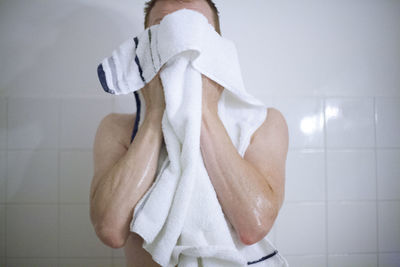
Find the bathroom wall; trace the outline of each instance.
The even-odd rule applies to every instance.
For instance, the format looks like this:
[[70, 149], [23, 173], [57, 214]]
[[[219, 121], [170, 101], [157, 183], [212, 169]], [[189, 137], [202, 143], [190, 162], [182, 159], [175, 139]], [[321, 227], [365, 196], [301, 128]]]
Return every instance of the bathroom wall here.
[[[216, 4], [220, 9], [223, 35], [236, 43], [247, 90], [271, 107], [275, 107], [283, 113], [288, 124], [290, 144], [287, 162], [285, 201], [269, 237], [293, 267], [379, 266], [384, 267], [400, 266], [400, 6], [400, 1], [379, 0], [317, 1], [217, 0]], [[92, 150], [94, 134], [101, 119], [110, 112], [131, 113], [136, 109], [133, 95], [114, 97], [103, 92], [98, 81], [96, 70], [98, 63], [123, 41], [141, 31], [143, 18], [142, 11], [144, 1], [122, 0], [72, 0], [2, 0], [0, 6], [0, 266], [124, 266], [123, 249], [112, 249], [102, 244], [94, 233], [89, 217], [89, 189], [93, 171]]]

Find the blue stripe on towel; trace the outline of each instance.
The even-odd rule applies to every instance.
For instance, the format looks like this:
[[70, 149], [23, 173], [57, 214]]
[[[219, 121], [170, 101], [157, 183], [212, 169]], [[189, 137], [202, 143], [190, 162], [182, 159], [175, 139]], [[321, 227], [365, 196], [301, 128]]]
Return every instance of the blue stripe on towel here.
[[131, 139], [131, 144], [134, 139], [136, 135], [138, 130], [139, 124], [141, 113], [141, 103], [139, 95], [140, 94], [136, 91], [134, 91], [135, 98], [136, 102], [137, 110], [136, 117], [132, 134]]
[[[140, 64], [139, 59], [136, 53], [134, 54], [136, 54], [135, 57], [135, 61], [138, 67], [140, 76], [143, 82], [145, 83], [145, 80], [143, 76], [143, 72]], [[139, 42], [137, 37], [134, 37], [135, 47], [136, 50], [138, 46], [138, 42]]]
[[274, 252], [263, 257], [258, 260], [246, 263], [248, 264], [246, 265], [249, 265], [257, 263], [265, 260], [277, 254], [278, 251], [276, 249]]
[[[131, 143], [132, 143], [136, 135], [138, 130], [141, 113], [141, 103], [139, 95], [140, 94], [136, 91], [134, 91], [135, 98], [136, 102], [137, 111], [136, 113], [136, 117], [132, 134], [131, 139]], [[145, 83], [145, 80], [143, 76], [142, 69], [140, 65], [139, 59], [136, 53], [135, 54], [135, 61], [138, 67], [140, 76], [143, 82]], [[137, 37], [134, 37], [135, 47], [135, 49], [137, 49], [139, 41]]]
[[107, 86], [107, 85], [105, 73], [103, 69], [103, 68], [102, 64], [99, 64], [97, 69], [98, 77], [103, 88], [105, 92], [113, 94], [115, 94], [116, 93]]

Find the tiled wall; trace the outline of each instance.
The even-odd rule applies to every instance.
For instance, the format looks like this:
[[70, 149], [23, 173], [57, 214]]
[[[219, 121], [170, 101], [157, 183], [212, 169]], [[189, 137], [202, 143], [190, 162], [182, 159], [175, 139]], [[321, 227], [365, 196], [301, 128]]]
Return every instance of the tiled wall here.
[[0, 182], [1, 196], [1, 230], [0, 234], [1, 246], [1, 266], [106, 266], [123, 266], [124, 256], [123, 251], [109, 248], [101, 243], [94, 233], [89, 216], [89, 190], [93, 172], [92, 153], [92, 145], [95, 132], [101, 118], [111, 112], [134, 112], [133, 94], [129, 100], [117, 100], [113, 97], [0, 97], [2, 111], [0, 123], [2, 136], [0, 146], [1, 178]]
[[292, 102], [285, 98], [281, 98], [275, 102], [285, 114], [289, 124], [291, 144], [287, 162], [286, 199], [275, 225], [275, 240], [278, 247], [295, 266], [400, 266], [400, 140], [398, 134], [393, 133], [400, 131], [400, 97], [326, 97], [324, 98], [293, 98]]
[[[295, 2], [254, 0], [250, 6], [239, 0], [215, 1], [220, 8], [223, 33], [237, 44], [244, 77], [248, 90], [268, 105], [282, 111], [288, 123], [290, 144], [287, 162], [285, 202], [274, 226], [268, 236], [293, 267], [355, 267], [359, 266], [400, 267], [400, 137], [400, 37], [398, 30], [400, 23], [400, 1], [299, 1]], [[92, 150], [94, 134], [101, 118], [111, 112], [135, 112], [134, 95], [115, 97], [103, 93], [96, 77], [96, 65], [120, 43], [141, 30], [143, 1], [121, 0], [116, 1], [7, 0], [0, 2], [0, 163], [0, 266], [124, 266], [124, 250], [105, 247], [95, 235], [89, 217], [89, 189], [93, 171]]]

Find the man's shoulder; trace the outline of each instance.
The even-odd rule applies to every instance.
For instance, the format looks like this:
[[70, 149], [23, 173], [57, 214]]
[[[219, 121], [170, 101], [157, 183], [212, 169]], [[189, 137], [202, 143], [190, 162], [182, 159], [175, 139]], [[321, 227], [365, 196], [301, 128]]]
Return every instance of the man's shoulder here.
[[104, 125], [107, 126], [121, 127], [125, 127], [131, 123], [132, 124], [133, 124], [136, 118], [136, 113], [131, 114], [123, 113], [110, 113], [103, 117], [100, 123], [100, 126]]
[[256, 131], [253, 135], [251, 142], [256, 141], [256, 143], [267, 142], [268, 140], [273, 141], [273, 139], [269, 139], [266, 137], [275, 137], [279, 136], [283, 143], [288, 140], [288, 126], [285, 118], [283, 114], [277, 109], [273, 107], [267, 107], [267, 115], [264, 121]]
[[268, 127], [275, 126], [276, 126], [283, 130], [287, 129], [287, 123], [285, 118], [283, 114], [277, 109], [273, 107], [268, 107], [267, 110], [267, 116], [265, 122], [264, 120], [264, 124], [268, 124], [270, 126]]
[[101, 120], [97, 130], [97, 135], [103, 136], [114, 140], [118, 142], [121, 142], [129, 146], [130, 139], [130, 135], [133, 130], [134, 123], [136, 118], [136, 113], [131, 114], [121, 113], [110, 113], [105, 116]]

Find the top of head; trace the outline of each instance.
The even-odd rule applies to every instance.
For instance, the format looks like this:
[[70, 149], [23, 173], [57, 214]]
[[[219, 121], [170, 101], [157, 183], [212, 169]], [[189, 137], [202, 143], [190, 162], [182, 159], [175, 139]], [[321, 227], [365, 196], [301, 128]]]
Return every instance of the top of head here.
[[188, 9], [196, 11], [203, 14], [208, 20], [210, 24], [214, 27], [217, 32], [221, 35], [220, 25], [219, 20], [219, 12], [212, 0], [151, 0], [146, 2], [145, 9], [145, 29], [155, 24], [159, 24], [163, 17], [178, 10], [183, 9]]
[[[153, 25], [146, 29], [143, 34], [144, 40], [149, 34], [157, 39], [159, 52], [164, 59], [168, 59], [169, 57], [166, 58], [162, 55], [170, 55], [189, 50], [201, 52], [200, 51], [209, 50], [210, 41], [215, 44], [222, 42], [229, 42], [217, 33], [213, 27], [202, 13], [189, 9], [180, 9], [163, 17], [159, 24]], [[226, 47], [227, 43], [223, 45]], [[196, 53], [194, 53], [195, 58]]]
[[[163, 30], [167, 27], [174, 27], [182, 29], [187, 29], [194, 33], [200, 28], [215, 31], [214, 27], [209, 22], [207, 18], [201, 13], [197, 11], [190, 9], [183, 8], [166, 15], [162, 19], [159, 24], [152, 25], [149, 28], [159, 27], [159, 30]], [[177, 24], [180, 27], [176, 27]]]

